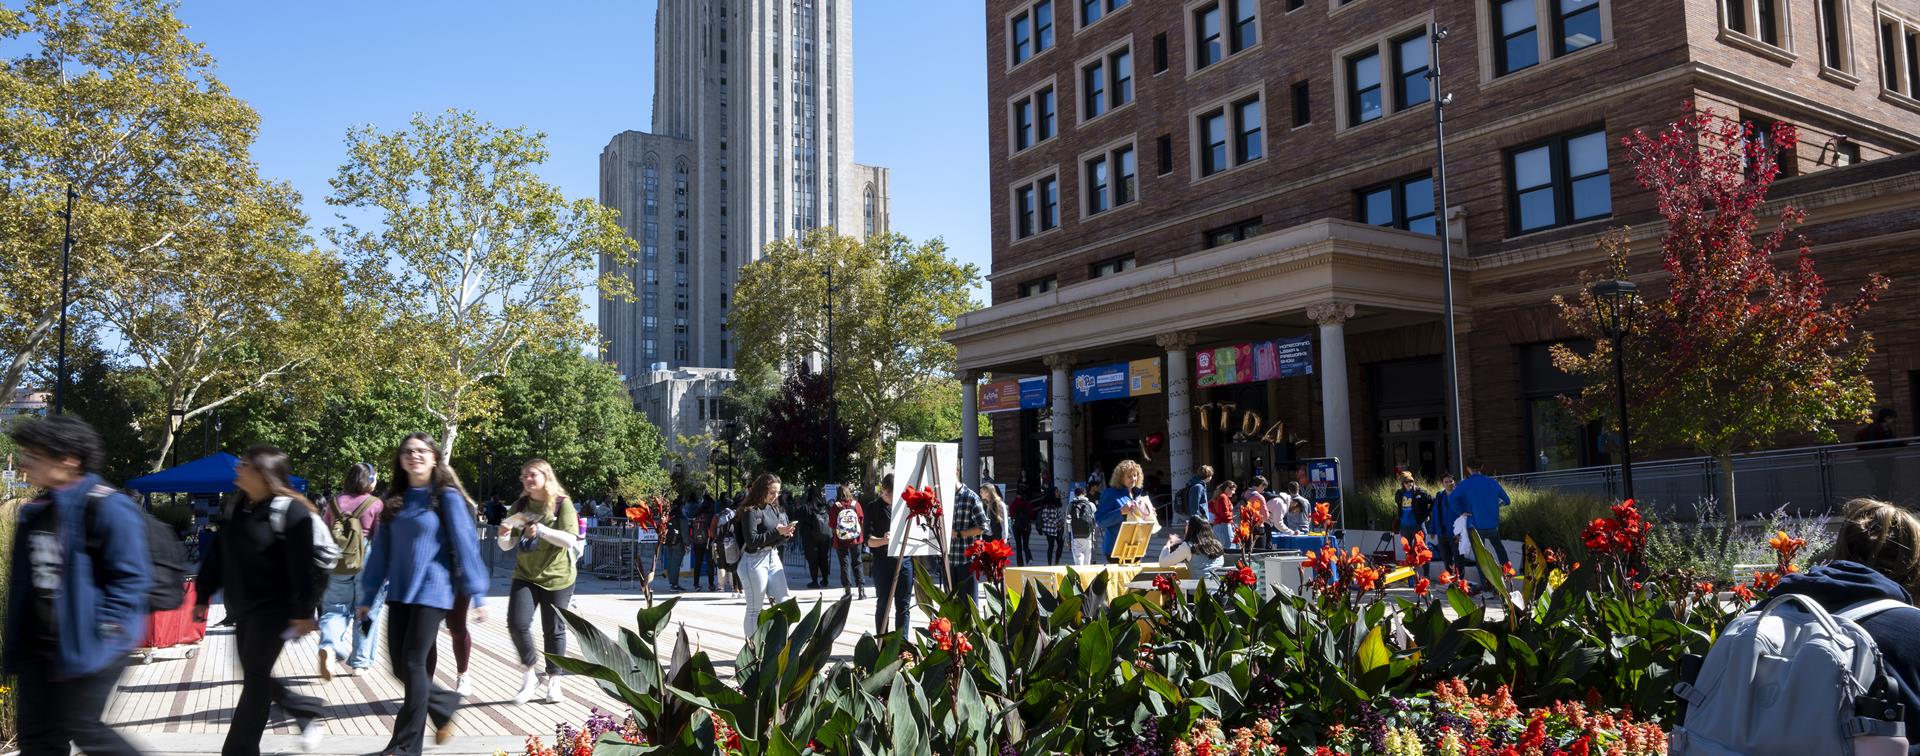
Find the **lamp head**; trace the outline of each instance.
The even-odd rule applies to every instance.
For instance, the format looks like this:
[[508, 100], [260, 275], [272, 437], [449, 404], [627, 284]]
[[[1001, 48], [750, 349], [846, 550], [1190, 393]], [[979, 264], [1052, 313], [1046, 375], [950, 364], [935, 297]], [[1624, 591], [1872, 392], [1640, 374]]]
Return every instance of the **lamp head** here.
[[1636, 284], [1628, 280], [1614, 279], [1596, 282], [1590, 290], [1597, 306], [1597, 316], [1602, 327], [1610, 338], [1617, 339], [1628, 330], [1639, 294]]

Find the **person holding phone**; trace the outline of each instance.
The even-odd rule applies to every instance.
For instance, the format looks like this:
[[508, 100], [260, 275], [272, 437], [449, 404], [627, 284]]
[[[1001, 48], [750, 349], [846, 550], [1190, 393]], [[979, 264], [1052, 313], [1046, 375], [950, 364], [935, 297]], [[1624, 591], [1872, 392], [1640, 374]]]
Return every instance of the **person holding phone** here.
[[523, 683], [513, 702], [522, 705], [534, 699], [537, 688], [545, 690], [541, 697], [550, 704], [562, 701], [560, 670], [550, 658], [545, 661], [543, 674], [530, 629], [536, 606], [542, 613], [545, 653], [564, 656], [566, 643], [565, 624], [560, 612], [570, 601], [577, 579], [575, 553], [578, 537], [572, 525], [578, 519], [572, 503], [547, 460], [535, 459], [523, 466], [520, 477], [525, 492], [511, 507], [512, 515], [504, 521], [495, 536], [500, 549], [517, 553], [508, 610], [509, 630], [523, 669]]
[[736, 531], [741, 554], [737, 570], [745, 595], [745, 615], [743, 621], [746, 637], [752, 642], [761, 612], [770, 598], [776, 604], [787, 600], [789, 594], [784, 567], [779, 556], [779, 550], [795, 533], [795, 525], [787, 520], [778, 503], [781, 486], [779, 477], [771, 473], [764, 473], [754, 480], [731, 525]]
[[300, 726], [302, 746], [309, 751], [318, 746], [323, 733], [324, 701], [294, 691], [272, 673], [286, 642], [318, 630], [316, 611], [328, 576], [315, 564], [315, 530], [325, 527], [313, 504], [292, 488], [287, 455], [275, 446], [261, 444], [246, 449], [235, 468], [235, 490], [225, 505], [227, 527], [196, 579], [197, 602], [192, 614], [197, 622], [204, 622], [213, 593], [224, 590], [226, 611], [236, 619], [236, 650], [242, 672], [242, 687], [222, 750], [223, 756], [257, 756], [272, 704], [278, 703]]
[[403, 682], [405, 694], [394, 720], [394, 733], [383, 753], [399, 756], [417, 756], [422, 752], [424, 727], [431, 720], [439, 744], [450, 740], [461, 695], [438, 687], [433, 679], [436, 639], [459, 594], [471, 596], [475, 621], [483, 620], [488, 571], [480, 557], [469, 497], [434, 439], [423, 432], [408, 435], [397, 450], [392, 476], [394, 488], [382, 512], [382, 523], [375, 535], [362, 572], [357, 613], [363, 622], [370, 616], [371, 598], [387, 590], [387, 647], [395, 675]]

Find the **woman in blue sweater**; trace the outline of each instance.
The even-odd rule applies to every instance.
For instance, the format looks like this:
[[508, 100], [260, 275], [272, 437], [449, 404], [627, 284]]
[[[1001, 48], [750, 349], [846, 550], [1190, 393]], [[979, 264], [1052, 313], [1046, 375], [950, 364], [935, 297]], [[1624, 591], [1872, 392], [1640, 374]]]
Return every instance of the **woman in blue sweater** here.
[[387, 591], [388, 653], [406, 693], [395, 718], [394, 734], [383, 753], [410, 756], [422, 753], [425, 720], [432, 719], [438, 744], [452, 738], [452, 720], [459, 704], [460, 694], [437, 687], [433, 682], [435, 642], [443, 622], [460, 594], [471, 596], [475, 621], [485, 618], [482, 608], [489, 575], [479, 555], [474, 516], [461, 484], [434, 440], [423, 432], [406, 436], [397, 453], [392, 477], [395, 487], [381, 514], [382, 523], [370, 545], [361, 576], [359, 616], [364, 623], [371, 607], [367, 602], [384, 587]]

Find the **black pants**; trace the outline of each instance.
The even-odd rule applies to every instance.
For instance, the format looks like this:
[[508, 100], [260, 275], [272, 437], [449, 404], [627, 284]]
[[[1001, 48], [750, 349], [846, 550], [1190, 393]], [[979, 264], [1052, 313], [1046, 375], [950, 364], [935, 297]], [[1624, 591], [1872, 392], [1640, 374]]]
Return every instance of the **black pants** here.
[[1032, 553], [1028, 543], [1033, 529], [1031, 520], [1016, 520], [1013, 524], [1013, 544], [1018, 563], [1023, 566], [1030, 564], [1033, 560]]
[[714, 576], [715, 566], [711, 557], [711, 551], [709, 546], [705, 544], [691, 546], [691, 584], [697, 589], [703, 569], [707, 576], [708, 590], [713, 590], [715, 580]]
[[120, 657], [100, 671], [82, 677], [53, 680], [50, 660], [25, 658], [20, 663], [14, 696], [17, 707], [18, 740], [22, 756], [68, 756], [75, 747], [89, 756], [137, 756], [140, 752], [101, 720], [107, 700], [115, 688], [126, 662]]
[[[511, 635], [522, 665], [528, 667], [534, 666], [539, 660], [534, 647], [531, 626], [536, 605], [541, 611], [545, 653], [553, 655], [564, 655], [566, 648], [566, 628], [560, 610], [567, 607], [574, 590], [573, 584], [559, 590], [549, 590], [521, 580], [512, 581], [508, 612], [508, 621]], [[547, 675], [560, 674], [557, 665], [549, 658], [544, 666]]]
[[1046, 535], [1047, 547], [1047, 559], [1045, 564], [1050, 565], [1060, 564], [1061, 557], [1067, 553], [1064, 536], [1057, 534]]
[[223, 756], [257, 756], [260, 752], [260, 741], [269, 718], [271, 705], [277, 703], [301, 726], [324, 715], [324, 703], [321, 699], [295, 692], [273, 674], [273, 668], [286, 643], [282, 634], [287, 628], [286, 611], [247, 614], [240, 617], [236, 624], [237, 654], [242, 671], [243, 685], [222, 751]]
[[[876, 589], [876, 628], [883, 624], [889, 602], [893, 605], [897, 619], [888, 629], [892, 632], [903, 632], [910, 625], [910, 599], [914, 582], [910, 561], [884, 555], [875, 550], [873, 554], [872, 570]], [[894, 578], [889, 581], [890, 574]]]
[[459, 704], [460, 697], [456, 692], [438, 688], [433, 679], [436, 658], [435, 647], [440, 628], [447, 614], [446, 610], [414, 604], [388, 603], [388, 654], [394, 666], [394, 674], [404, 685], [403, 703], [395, 715], [394, 734], [384, 752], [405, 756], [416, 756], [422, 752], [425, 728], [429, 719], [436, 729], [450, 722]]
[[[846, 547], [836, 547], [837, 560], [841, 574], [841, 583], [843, 588], [865, 586], [861, 573], [861, 555], [859, 547], [855, 545]], [[851, 576], [851, 585], [848, 583]]]
[[808, 565], [809, 582], [822, 586], [827, 585], [831, 574], [832, 561], [829, 552], [832, 547], [830, 542], [824, 539], [803, 543], [804, 556]]

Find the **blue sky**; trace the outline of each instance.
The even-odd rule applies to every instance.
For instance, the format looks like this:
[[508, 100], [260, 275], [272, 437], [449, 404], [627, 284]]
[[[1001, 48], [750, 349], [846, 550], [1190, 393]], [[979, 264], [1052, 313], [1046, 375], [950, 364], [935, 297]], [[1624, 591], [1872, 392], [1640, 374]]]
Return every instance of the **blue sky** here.
[[[562, 0], [550, 3], [426, 0], [287, 2], [184, 0], [177, 12], [219, 63], [218, 77], [259, 112], [262, 122], [254, 156], [266, 176], [290, 182], [301, 194], [316, 230], [334, 220], [334, 210], [323, 202], [344, 153], [342, 137], [351, 124], [402, 127], [413, 112], [466, 108], [501, 126], [526, 125], [547, 133], [551, 155], [543, 174], [571, 197], [597, 198], [597, 157], [611, 136], [626, 129], [648, 129], [653, 85], [653, 0]], [[915, 239], [944, 237], [955, 257], [987, 269], [989, 251], [983, 12], [978, 3], [961, 0], [858, 0], [854, 6], [856, 160], [891, 167], [894, 229]]]

